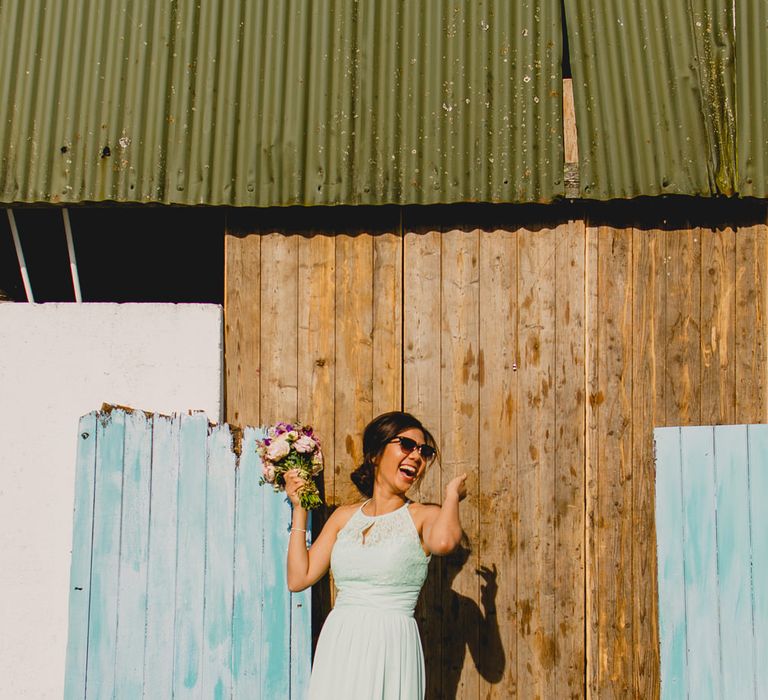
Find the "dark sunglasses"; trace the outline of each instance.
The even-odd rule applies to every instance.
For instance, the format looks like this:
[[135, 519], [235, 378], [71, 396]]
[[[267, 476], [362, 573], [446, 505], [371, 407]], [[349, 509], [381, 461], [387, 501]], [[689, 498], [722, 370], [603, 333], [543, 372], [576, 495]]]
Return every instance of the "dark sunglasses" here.
[[434, 457], [436, 452], [435, 448], [425, 443], [419, 445], [414, 439], [403, 436], [397, 436], [389, 441], [393, 443], [399, 443], [402, 451], [404, 454], [408, 455], [412, 453], [414, 449], [418, 449], [421, 456], [426, 460], [428, 460]]

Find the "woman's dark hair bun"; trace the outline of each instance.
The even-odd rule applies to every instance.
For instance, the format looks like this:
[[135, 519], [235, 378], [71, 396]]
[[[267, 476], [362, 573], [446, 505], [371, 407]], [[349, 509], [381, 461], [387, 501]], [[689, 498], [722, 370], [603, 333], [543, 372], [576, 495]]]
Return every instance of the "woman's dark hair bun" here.
[[350, 477], [353, 483], [362, 494], [369, 498], [373, 497], [373, 489], [375, 474], [375, 470], [374, 465], [370, 462], [366, 461], [351, 473]]
[[437, 445], [432, 435], [415, 416], [409, 413], [397, 411], [382, 414], [372, 420], [366, 427], [363, 434], [363, 463], [351, 473], [351, 480], [361, 493], [368, 498], [372, 498], [375, 475], [375, 463], [390, 441], [406, 430], [413, 428], [420, 430], [424, 434], [426, 443], [437, 450]]

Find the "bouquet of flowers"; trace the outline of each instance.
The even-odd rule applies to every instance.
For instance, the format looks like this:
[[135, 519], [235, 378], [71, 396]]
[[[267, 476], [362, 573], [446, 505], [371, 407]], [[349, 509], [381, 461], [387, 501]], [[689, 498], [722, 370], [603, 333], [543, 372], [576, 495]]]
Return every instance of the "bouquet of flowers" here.
[[308, 510], [316, 508], [322, 504], [318, 490], [313, 478], [323, 470], [323, 457], [320, 443], [310, 426], [280, 422], [267, 429], [266, 439], [256, 441], [256, 449], [262, 460], [263, 475], [259, 484], [270, 483], [276, 492], [285, 491], [285, 473], [296, 468], [306, 483], [299, 494], [301, 506]]

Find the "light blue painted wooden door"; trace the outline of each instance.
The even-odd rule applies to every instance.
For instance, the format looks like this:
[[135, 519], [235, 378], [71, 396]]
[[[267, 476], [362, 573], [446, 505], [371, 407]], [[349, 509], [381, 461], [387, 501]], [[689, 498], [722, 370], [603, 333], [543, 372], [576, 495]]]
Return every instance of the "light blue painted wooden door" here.
[[768, 425], [740, 425], [656, 429], [656, 526], [657, 530], [662, 698], [748, 700], [768, 697]]
[[285, 499], [258, 483], [262, 468], [254, 444], [261, 431], [250, 428], [244, 430], [240, 460], [233, 451], [233, 435], [228, 425], [211, 426], [204, 414], [168, 417], [116, 410], [83, 416], [79, 426], [65, 698], [304, 698], [310, 670], [311, 631], [309, 591], [291, 595], [287, 588], [284, 571], [291, 511]]

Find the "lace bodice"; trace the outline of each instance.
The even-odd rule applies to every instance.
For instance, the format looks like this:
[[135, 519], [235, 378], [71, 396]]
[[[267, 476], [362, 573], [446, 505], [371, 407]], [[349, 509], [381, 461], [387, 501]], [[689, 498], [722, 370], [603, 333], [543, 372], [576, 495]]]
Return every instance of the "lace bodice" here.
[[418, 533], [406, 503], [403, 507], [381, 516], [367, 516], [360, 507], [339, 532], [331, 556], [331, 566], [338, 591], [336, 607], [354, 605], [398, 611], [412, 615], [420, 589], [426, 577], [430, 558], [424, 553]]

